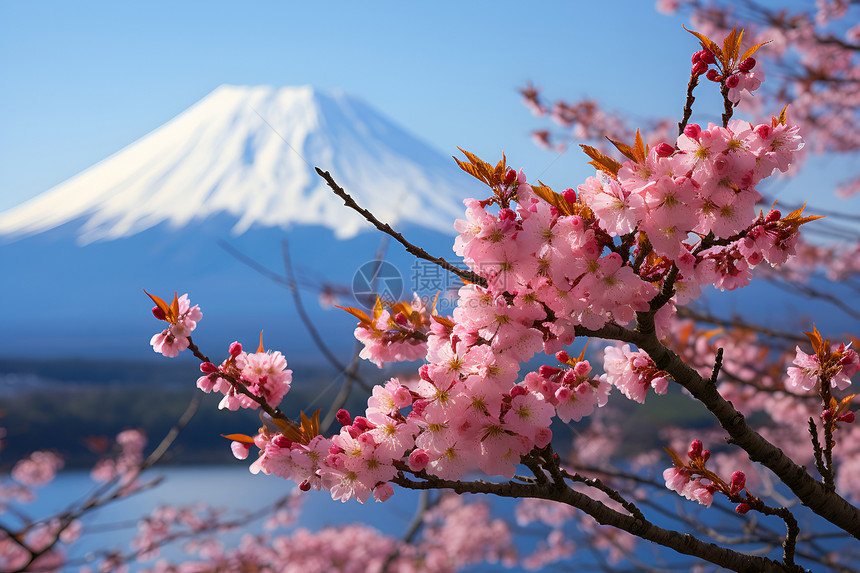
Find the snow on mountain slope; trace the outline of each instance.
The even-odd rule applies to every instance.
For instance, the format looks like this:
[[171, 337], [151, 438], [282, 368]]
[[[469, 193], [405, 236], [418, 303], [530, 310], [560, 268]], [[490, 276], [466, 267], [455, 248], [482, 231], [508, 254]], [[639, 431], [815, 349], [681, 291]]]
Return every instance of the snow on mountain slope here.
[[338, 238], [350, 237], [369, 226], [360, 216], [346, 208], [312, 169], [315, 165], [327, 170], [362, 205], [389, 223], [407, 222], [452, 234], [452, 221], [463, 213], [462, 201], [472, 183], [458, 171], [453, 162], [410, 135], [363, 102], [339, 93], [326, 94], [309, 87], [244, 87], [221, 86], [166, 124], [69, 180], [0, 215], [0, 234], [14, 239], [39, 233], [81, 218], [78, 241], [82, 243], [131, 235], [165, 222], [174, 228], [224, 212], [236, 219], [231, 231], [239, 235], [254, 225], [287, 227], [293, 224], [314, 224], [330, 227]]

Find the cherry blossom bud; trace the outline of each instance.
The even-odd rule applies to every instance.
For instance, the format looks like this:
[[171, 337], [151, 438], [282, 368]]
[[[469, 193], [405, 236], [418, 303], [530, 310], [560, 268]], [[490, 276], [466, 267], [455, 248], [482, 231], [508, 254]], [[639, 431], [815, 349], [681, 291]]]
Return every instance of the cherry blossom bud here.
[[421, 379], [432, 384], [433, 382], [429, 374], [429, 364], [425, 364], [418, 368], [420, 369], [418, 371]]
[[742, 504], [737, 505], [735, 509], [735, 511], [739, 514], [745, 514], [751, 509], [749, 505], [745, 503], [740, 503]]
[[693, 459], [700, 457], [702, 452], [703, 446], [702, 442], [697, 439], [691, 442], [690, 447], [688, 453], [688, 458]]
[[152, 313], [155, 317], [156, 318], [160, 320], [166, 320], [166, 315], [160, 307], [156, 306], [152, 308]]
[[412, 396], [409, 390], [404, 387], [400, 387], [395, 390], [392, 394], [392, 399], [396, 408], [400, 409], [408, 406], [412, 404]]
[[577, 202], [577, 196], [575, 190], [571, 188], [567, 188], [563, 193], [563, 197], [568, 203], [573, 204]]
[[429, 455], [424, 449], [415, 449], [409, 456], [408, 461], [410, 469], [415, 472], [419, 472], [426, 468], [426, 467], [429, 462]]
[[657, 156], [662, 157], [669, 157], [675, 152], [674, 147], [667, 143], [664, 142], [657, 145], [656, 149], [655, 149]]
[[281, 434], [278, 434], [272, 441], [273, 444], [280, 448], [290, 448], [293, 442]]
[[544, 448], [551, 442], [552, 438], [552, 432], [550, 428], [543, 427], [537, 429], [535, 433], [535, 445], [539, 448]]
[[855, 419], [855, 415], [853, 411], [849, 411], [844, 414], [840, 415], [836, 420], [842, 422], [847, 423], [852, 423]]
[[731, 479], [730, 490], [732, 494], [738, 493], [745, 488], [745, 476], [744, 472], [740, 471], [736, 471], [732, 473]]
[[751, 57], [744, 60], [740, 63], [738, 67], [739, 71], [746, 73], [750, 72], [754, 68], [756, 64], [756, 60]]
[[706, 462], [709, 458], [711, 454], [709, 450], [704, 450], [702, 453], [702, 460]]
[[340, 409], [336, 414], [336, 418], [339, 423], [343, 426], [349, 426], [352, 422], [351, 417], [348, 411], [344, 409]]
[[730, 88], [734, 88], [738, 86], [740, 82], [740, 77], [736, 74], [729, 76], [726, 80], [726, 86]]
[[409, 320], [403, 313], [399, 312], [394, 316], [394, 322], [403, 327], [409, 327]]
[[200, 364], [200, 371], [205, 374], [210, 374], [214, 373], [218, 370], [216, 366], [210, 362], [204, 362]]
[[504, 182], [507, 186], [511, 184], [515, 181], [517, 177], [517, 173], [514, 169], [510, 169], [506, 174]]
[[571, 390], [567, 385], [562, 385], [556, 390], [555, 394], [555, 398], [560, 402], [565, 402], [569, 401], [572, 394]]
[[701, 59], [703, 50], [702, 51], [698, 51], [693, 53], [691, 59], [691, 64], [695, 64], [702, 60]]
[[514, 386], [511, 390], [510, 394], [512, 398], [514, 398], [521, 395], [525, 395], [528, 394], [528, 390], [525, 387], [521, 386]]
[[770, 125], [764, 124], [760, 124], [755, 127], [753, 131], [762, 139], [768, 139], [772, 133], [772, 129]]
[[418, 416], [422, 416], [424, 411], [429, 403], [428, 400], [421, 399], [414, 402], [412, 406], [412, 410], [411, 415]]
[[547, 365], [541, 365], [539, 368], [538, 373], [541, 377], [548, 378], [553, 376], [559, 373], [563, 369]]
[[389, 483], [384, 483], [379, 485], [373, 489], [373, 493], [374, 499], [378, 502], [383, 502], [388, 500], [394, 493], [393, 486]]
[[344, 428], [348, 431], [347, 432], [353, 439], [357, 439], [363, 432], [362, 430], [358, 428], [354, 425], [350, 426], [348, 426]]
[[354, 421], [353, 425], [361, 431], [363, 432], [370, 429], [374, 429], [376, 426], [366, 418], [361, 416], [357, 416]]
[[299, 489], [304, 492], [306, 492], [310, 490], [311, 489], [311, 485], [309, 481], [305, 480], [299, 485]]
[[556, 353], [555, 356], [558, 361], [565, 364], [569, 363], [570, 359], [569, 355], [566, 351], [562, 350]]
[[764, 258], [763, 254], [759, 251], [755, 251], [751, 253], [745, 258], [750, 266], [754, 267], [761, 263]]
[[235, 357], [242, 353], [242, 345], [238, 342], [233, 342], [229, 347], [229, 352], [231, 356]]
[[709, 65], [714, 64], [716, 61], [714, 54], [708, 50], [702, 50], [701, 53], [700, 60], [705, 63]]
[[718, 82], [722, 80], [722, 77], [716, 69], [709, 69], [706, 75], [707, 79], [714, 82]]
[[692, 139], [698, 139], [701, 133], [701, 127], [697, 124], [688, 124], [684, 129], [684, 135]]
[[708, 69], [708, 65], [701, 61], [696, 62], [698, 63], [693, 64], [691, 71], [691, 75], [698, 76], [704, 74]]
[[504, 208], [499, 211], [499, 219], [503, 221], [507, 220], [508, 221], [516, 221], [516, 213], [512, 210], [508, 208]]
[[778, 221], [781, 217], [781, 212], [777, 210], [771, 210], [765, 218], [765, 223], [772, 223]]
[[585, 376], [591, 371], [590, 363], [586, 360], [578, 363], [574, 366], [573, 371], [575, 375], [580, 377]]

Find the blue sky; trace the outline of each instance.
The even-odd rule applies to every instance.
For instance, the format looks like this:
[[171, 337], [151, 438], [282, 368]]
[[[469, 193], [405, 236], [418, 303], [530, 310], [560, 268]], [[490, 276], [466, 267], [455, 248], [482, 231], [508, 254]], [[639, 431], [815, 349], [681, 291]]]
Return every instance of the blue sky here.
[[[681, 28], [686, 19], [659, 15], [650, 0], [634, 1], [517, 3], [507, 1], [453, 2], [248, 2], [208, 1], [127, 3], [101, 1], [74, 2], [33, 0], [0, 2], [0, 210], [8, 209], [78, 173], [164, 123], [221, 84], [311, 85], [326, 89], [338, 88], [360, 97], [445, 154], [455, 154], [457, 145], [493, 161], [506, 151], [510, 164], [556, 188], [575, 186], [593, 172], [576, 148], [561, 157], [533, 146], [529, 131], [548, 124], [534, 118], [521, 104], [516, 89], [532, 79], [549, 98], [590, 96], [635, 118], [679, 115], [696, 40]], [[852, 160], [830, 160], [786, 189], [795, 202], [852, 172]], [[699, 110], [721, 110], [709, 85], [698, 90]], [[814, 201], [824, 207], [846, 208], [829, 198], [816, 191]]]
[[[652, 113], [678, 114], [695, 40], [681, 28], [682, 19], [659, 16], [650, 2], [545, 2], [534, 8], [511, 2], [378, 2], [371, 5], [349, 2], [74, 2], [37, 1], [0, 3], [0, 208], [5, 210], [59, 183], [158, 127], [222, 83], [284, 85], [311, 84], [321, 88], [340, 88], [367, 101], [447, 155], [462, 146], [494, 160], [505, 150], [514, 165], [536, 175], [543, 172], [555, 156], [532, 146], [528, 133], [539, 124], [521, 104], [515, 88], [532, 79], [553, 96], [597, 96], [613, 108], [644, 117]], [[591, 171], [577, 152], [558, 159], [541, 177], [549, 184], [571, 186]]]

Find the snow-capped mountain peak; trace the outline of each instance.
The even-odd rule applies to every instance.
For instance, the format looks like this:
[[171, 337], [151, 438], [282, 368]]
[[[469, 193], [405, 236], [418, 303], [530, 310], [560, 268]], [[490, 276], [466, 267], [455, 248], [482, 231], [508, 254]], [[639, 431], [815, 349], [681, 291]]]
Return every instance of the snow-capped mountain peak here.
[[338, 237], [349, 237], [368, 227], [361, 217], [347, 209], [313, 170], [314, 165], [330, 171], [337, 181], [361, 204], [390, 223], [407, 222], [451, 233], [453, 219], [462, 213], [462, 200], [469, 184], [449, 159], [407, 133], [360, 100], [338, 93], [323, 93], [311, 87], [248, 87], [223, 85], [157, 129], [90, 168], [29, 201], [0, 214], [0, 235], [19, 237], [35, 234], [80, 219], [79, 241], [85, 243], [131, 235], [164, 222], [177, 227], [224, 212], [236, 219], [232, 231], [241, 234], [253, 225], [286, 227], [296, 223], [329, 226]]

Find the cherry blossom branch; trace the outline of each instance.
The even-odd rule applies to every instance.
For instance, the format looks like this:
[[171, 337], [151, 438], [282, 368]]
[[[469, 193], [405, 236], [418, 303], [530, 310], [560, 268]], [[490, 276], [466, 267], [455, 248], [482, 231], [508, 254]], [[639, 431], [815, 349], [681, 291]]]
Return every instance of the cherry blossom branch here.
[[[272, 418], [286, 421], [296, 426], [299, 426], [279, 409], [281, 408], [272, 408], [268, 403], [264, 397], [255, 395], [236, 379], [222, 372], [216, 372], [217, 376], [223, 378], [229, 382], [234, 390], [248, 397], [258, 404], [262, 410]], [[188, 336], [189, 350], [202, 362], [206, 362], [211, 363], [211, 360], [200, 351], [198, 347], [194, 344], [190, 336]]]
[[687, 87], [686, 100], [683, 110], [683, 115], [682, 119], [678, 124], [678, 135], [684, 134], [684, 130], [692, 114], [695, 97], [692, 93], [697, 86], [699, 81], [699, 76], [692, 73]]
[[380, 221], [369, 211], [359, 206], [347, 192], [337, 184], [329, 172], [315, 167], [316, 172], [323, 178], [335, 194], [343, 200], [346, 206], [356, 211], [379, 230], [387, 234], [404, 246], [407, 252], [423, 260], [433, 263], [467, 281], [485, 287], [487, 286], [487, 280], [471, 271], [466, 271], [458, 268], [441, 257], [434, 257], [425, 251], [406, 240], [403, 235], [395, 231], [387, 224]]
[[420, 481], [409, 479], [402, 472], [391, 481], [404, 488], [417, 490], [438, 489], [450, 489], [459, 494], [468, 493], [479, 493], [511, 498], [528, 498], [543, 499], [560, 502], [582, 510], [602, 525], [610, 525], [644, 539], [686, 555], [690, 555], [735, 571], [752, 571], [769, 572], [802, 571], [802, 569], [779, 563], [768, 558], [748, 555], [710, 543], [706, 543], [691, 536], [676, 531], [665, 529], [631, 515], [619, 512], [563, 484], [525, 484], [513, 482], [501, 483], [478, 481], [469, 482], [446, 480], [419, 473]]
[[752, 429], [746, 422], [745, 417], [720, 395], [715, 386], [688, 365], [676, 354], [665, 347], [657, 338], [652, 312], [637, 314], [637, 335], [632, 342], [649, 355], [658, 369], [668, 372], [676, 382], [686, 389], [698, 400], [704, 404], [730, 436], [729, 442], [739, 446], [749, 454], [750, 459], [767, 467], [806, 505], [814, 512], [860, 540], [860, 510], [839, 495], [811, 477], [803, 467], [797, 465], [781, 450]]

